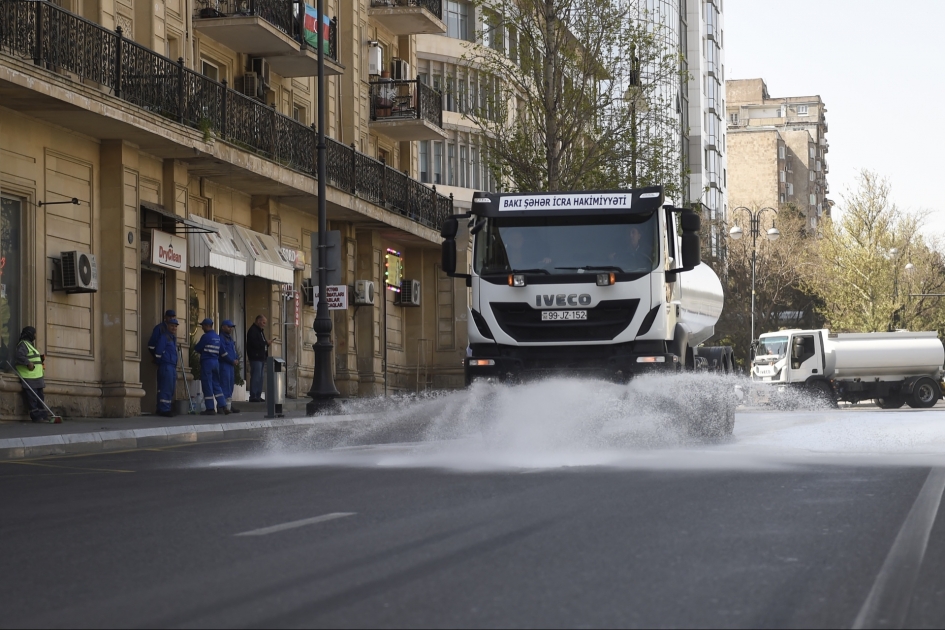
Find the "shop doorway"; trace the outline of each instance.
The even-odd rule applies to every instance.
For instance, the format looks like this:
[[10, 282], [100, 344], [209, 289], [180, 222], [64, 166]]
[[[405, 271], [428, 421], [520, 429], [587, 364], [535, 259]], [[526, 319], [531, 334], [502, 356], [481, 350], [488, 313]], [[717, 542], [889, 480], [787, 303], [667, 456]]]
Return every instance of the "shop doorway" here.
[[141, 329], [140, 333], [141, 347], [140, 353], [141, 359], [141, 380], [145, 395], [141, 402], [142, 413], [155, 413], [157, 400], [157, 367], [153, 361], [148, 348], [148, 342], [154, 327], [163, 320], [164, 306], [165, 273], [150, 269], [142, 268], [141, 277], [141, 311], [140, 315]]
[[246, 318], [245, 289], [245, 282], [243, 276], [219, 275], [217, 279], [217, 306], [216, 321], [218, 325], [227, 318], [234, 323], [233, 338], [239, 355], [241, 359], [237, 381], [244, 380], [244, 385], [236, 385], [234, 389], [233, 401], [243, 401], [247, 399], [246, 392], [245, 334], [247, 329]]

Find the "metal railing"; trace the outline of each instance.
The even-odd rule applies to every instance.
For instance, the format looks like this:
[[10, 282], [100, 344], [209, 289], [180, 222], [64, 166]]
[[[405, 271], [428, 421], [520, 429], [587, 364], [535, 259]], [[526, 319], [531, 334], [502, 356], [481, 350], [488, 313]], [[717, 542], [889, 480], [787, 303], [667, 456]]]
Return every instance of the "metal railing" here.
[[[256, 16], [265, 20], [299, 43], [304, 44], [314, 52], [316, 46], [306, 43], [304, 27], [304, 12], [299, 14], [296, 3], [292, 0], [198, 0], [194, 13], [194, 20], [228, 17]], [[337, 17], [333, 17], [330, 22], [327, 42], [326, 55], [336, 62], [338, 61], [338, 24]]]
[[443, 112], [443, 101], [441, 93], [416, 79], [412, 80], [383, 80], [370, 83], [370, 116], [372, 121], [403, 119], [422, 119], [442, 128]]
[[[3, 0], [0, 4], [0, 51], [31, 60], [37, 65], [53, 72], [67, 72], [110, 89], [114, 96], [179, 123], [202, 131], [208, 138], [214, 136], [240, 147], [263, 155], [289, 168], [317, 177], [316, 148], [316, 131], [262, 103], [186, 67], [182, 59], [175, 62], [125, 38], [120, 28], [113, 32], [45, 1]], [[334, 140], [328, 139], [326, 184], [358, 195], [429, 227], [438, 229], [443, 219], [454, 211], [452, 198], [445, 197], [405, 175]], [[428, 98], [421, 89], [421, 109]], [[440, 93], [432, 91], [437, 100]]]
[[371, 0], [371, 7], [389, 7], [393, 8], [400, 7], [420, 7], [425, 8], [433, 14], [439, 19], [442, 19], [442, 0]]

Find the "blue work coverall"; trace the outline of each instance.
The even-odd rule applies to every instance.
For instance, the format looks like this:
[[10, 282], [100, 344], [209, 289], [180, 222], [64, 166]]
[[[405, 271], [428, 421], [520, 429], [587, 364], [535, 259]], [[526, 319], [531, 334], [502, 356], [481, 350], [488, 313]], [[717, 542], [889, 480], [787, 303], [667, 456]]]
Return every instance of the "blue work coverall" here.
[[163, 320], [154, 327], [148, 342], [148, 350], [155, 359], [156, 357], [156, 350], [157, 344], [161, 336], [165, 335], [169, 332], [166, 324]]
[[166, 330], [158, 337], [154, 349], [154, 357], [158, 365], [157, 379], [158, 391], [157, 413], [170, 413], [176, 387], [176, 376], [178, 361], [178, 354], [175, 336]]
[[[235, 380], [235, 366], [233, 362], [239, 357], [235, 346], [235, 342], [229, 334], [224, 333], [220, 335], [221, 343], [220, 375], [221, 381], [221, 386], [224, 396], [227, 400], [231, 400], [233, 395]], [[223, 357], [225, 353], [226, 358]]]
[[227, 355], [221, 349], [221, 338], [215, 331], [211, 330], [204, 333], [193, 349], [200, 353], [201, 379], [204, 398], [207, 411], [214, 411], [214, 403], [216, 399], [216, 410], [221, 411], [227, 407], [221, 384], [219, 359], [227, 360]]

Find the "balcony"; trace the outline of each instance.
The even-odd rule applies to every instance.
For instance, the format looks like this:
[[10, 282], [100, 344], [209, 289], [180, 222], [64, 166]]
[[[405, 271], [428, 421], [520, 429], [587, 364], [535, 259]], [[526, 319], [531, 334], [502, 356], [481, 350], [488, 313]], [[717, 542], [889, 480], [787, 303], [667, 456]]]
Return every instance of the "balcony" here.
[[397, 141], [441, 140], [447, 136], [443, 128], [443, 111], [442, 96], [440, 92], [416, 80], [384, 80], [370, 83], [370, 109], [371, 129]]
[[[272, 71], [284, 77], [304, 77], [317, 75], [318, 70], [316, 45], [313, 33], [309, 32], [308, 42], [305, 35], [304, 20], [297, 13], [296, 4], [290, 0], [198, 0], [193, 18], [194, 30], [220, 43], [237, 52], [266, 59]], [[332, 18], [325, 47], [325, 75], [342, 75], [345, 69], [338, 61], [338, 18]]]
[[[151, 50], [124, 38], [119, 28], [114, 32], [50, 3], [25, 0], [5, 0], [0, 3], [0, 60], [5, 54], [35, 63], [38, 73], [55, 72], [82, 87], [97, 83], [103, 89], [102, 100], [118, 99], [167, 119], [167, 125], [181, 124], [244, 151], [251, 152], [310, 177], [317, 177], [316, 131], [259, 102]], [[439, 229], [443, 219], [453, 213], [453, 201], [404, 174], [330, 138], [327, 142], [326, 184], [430, 228]], [[128, 126], [113, 118], [100, 116], [93, 121], [84, 113], [74, 117], [60, 101], [53, 112], [59, 124], [72, 119], [81, 130], [107, 129], [105, 137], [127, 137]], [[5, 106], [15, 106], [16, 99], [4, 100]], [[30, 100], [24, 99], [24, 110]]]
[[445, 34], [447, 30], [443, 18], [442, 0], [372, 0], [368, 15], [396, 35], [433, 34]]

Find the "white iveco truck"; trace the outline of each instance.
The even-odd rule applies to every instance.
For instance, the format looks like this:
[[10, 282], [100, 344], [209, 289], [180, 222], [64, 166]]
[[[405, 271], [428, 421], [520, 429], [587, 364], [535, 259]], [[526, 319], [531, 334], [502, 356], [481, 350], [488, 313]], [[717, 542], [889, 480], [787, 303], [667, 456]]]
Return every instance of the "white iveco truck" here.
[[[443, 269], [449, 276], [465, 278], [473, 293], [468, 322], [469, 351], [465, 360], [466, 384], [478, 378], [512, 381], [550, 374], [572, 376], [590, 375], [622, 381], [647, 371], [675, 371], [712, 364], [719, 371], [731, 370], [731, 349], [714, 348], [703, 356], [694, 348], [711, 337], [724, 301], [719, 277], [700, 259], [699, 214], [665, 204], [661, 186], [634, 190], [555, 193], [475, 193], [470, 214], [453, 216], [443, 225]], [[468, 219], [473, 243], [471, 273], [456, 273], [456, 239], [460, 219]], [[720, 427], [699, 429], [702, 433], [731, 433], [735, 405], [724, 410]]]
[[945, 360], [945, 348], [935, 332], [847, 333], [831, 333], [827, 330], [785, 330], [760, 335], [750, 374], [753, 381], [778, 387], [780, 391], [803, 389], [828, 402], [843, 401], [854, 403], [873, 398], [881, 408], [896, 409], [906, 404], [914, 408], [930, 408], [941, 398], [941, 382]]

